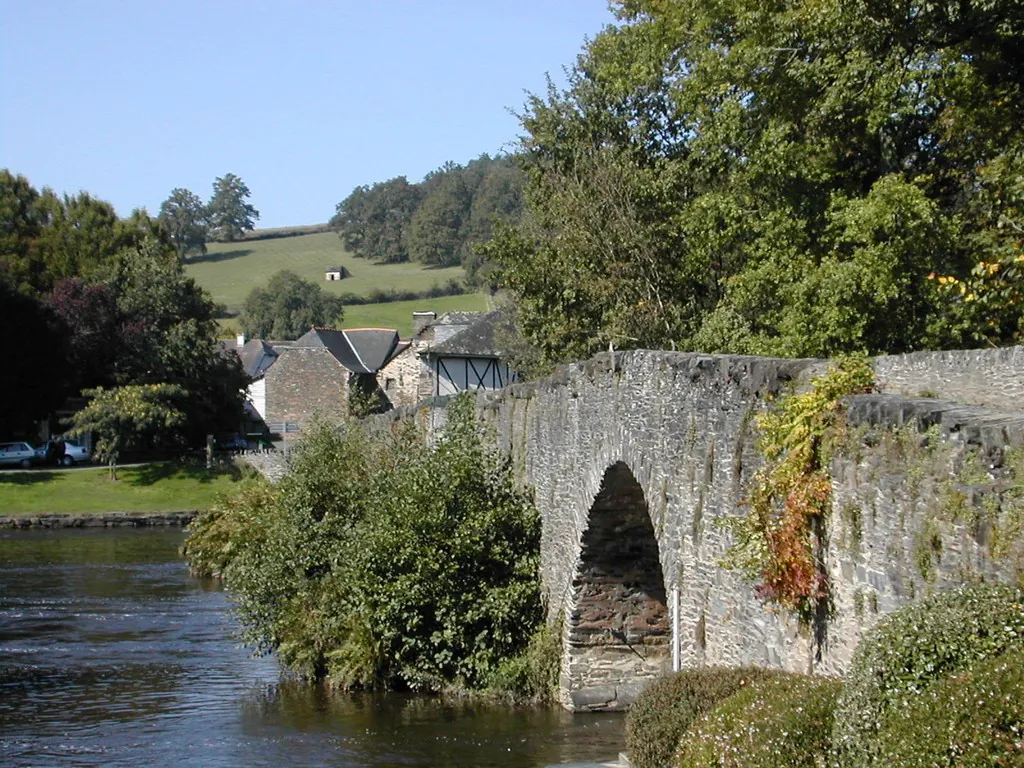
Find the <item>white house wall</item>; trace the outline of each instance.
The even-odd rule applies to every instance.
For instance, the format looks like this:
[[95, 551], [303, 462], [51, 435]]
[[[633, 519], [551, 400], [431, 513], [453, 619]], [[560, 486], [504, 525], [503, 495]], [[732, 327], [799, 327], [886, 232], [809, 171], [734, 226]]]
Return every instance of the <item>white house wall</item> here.
[[461, 391], [484, 389], [488, 390], [499, 389], [516, 380], [515, 376], [510, 370], [507, 364], [493, 358], [466, 358], [440, 357], [434, 360], [435, 395], [442, 396], [456, 394]]
[[266, 420], [266, 378], [261, 378], [251, 383], [247, 391], [247, 398], [251, 403], [262, 419]]

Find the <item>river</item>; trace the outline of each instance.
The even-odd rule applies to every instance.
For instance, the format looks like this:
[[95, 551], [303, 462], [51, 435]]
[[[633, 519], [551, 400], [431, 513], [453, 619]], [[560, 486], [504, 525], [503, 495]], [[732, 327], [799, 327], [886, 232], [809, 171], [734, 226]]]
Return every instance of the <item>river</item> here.
[[204, 768], [358, 766], [545, 766], [567, 763], [586, 765], [614, 759], [623, 746], [623, 719], [615, 715], [573, 716], [559, 710], [445, 702], [429, 698], [397, 695], [332, 695], [314, 687], [284, 680], [273, 658], [253, 658], [238, 642], [228, 596], [213, 583], [193, 579], [177, 553], [184, 536], [179, 530], [110, 529], [0, 532], [0, 764], [6, 768], [34, 766], [200, 766]]

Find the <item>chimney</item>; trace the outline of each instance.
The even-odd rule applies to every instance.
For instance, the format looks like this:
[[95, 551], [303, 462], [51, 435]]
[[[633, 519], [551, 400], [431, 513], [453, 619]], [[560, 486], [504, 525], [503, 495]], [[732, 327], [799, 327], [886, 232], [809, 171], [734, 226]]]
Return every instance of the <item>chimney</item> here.
[[245, 345], [246, 341], [244, 333], [239, 333], [236, 338], [237, 347], [241, 348]]
[[436, 312], [432, 311], [413, 311], [413, 337], [418, 336], [422, 330], [432, 323], [436, 318]]

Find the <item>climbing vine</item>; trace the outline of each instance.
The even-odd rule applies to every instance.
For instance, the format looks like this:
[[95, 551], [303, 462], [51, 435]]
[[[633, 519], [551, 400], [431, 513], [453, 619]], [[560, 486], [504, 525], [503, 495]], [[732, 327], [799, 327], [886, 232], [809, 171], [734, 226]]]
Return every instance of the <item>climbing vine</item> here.
[[829, 469], [833, 454], [843, 435], [842, 397], [871, 390], [874, 375], [865, 357], [846, 357], [833, 364], [824, 376], [814, 378], [809, 391], [784, 395], [773, 409], [757, 416], [758, 447], [768, 463], [756, 474], [746, 502], [747, 515], [724, 518], [720, 523], [734, 534], [734, 542], [727, 552], [723, 565], [739, 570], [756, 585], [756, 595], [765, 602], [797, 613], [805, 622], [814, 619], [829, 602], [829, 586], [823, 558], [825, 520], [831, 504], [832, 490]]

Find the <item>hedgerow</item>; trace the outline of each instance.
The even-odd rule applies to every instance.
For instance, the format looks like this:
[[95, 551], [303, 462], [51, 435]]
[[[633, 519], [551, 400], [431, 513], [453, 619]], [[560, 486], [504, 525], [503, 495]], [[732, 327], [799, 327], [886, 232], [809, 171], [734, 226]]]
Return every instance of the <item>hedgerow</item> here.
[[664, 768], [670, 763], [682, 736], [692, 722], [726, 698], [751, 683], [779, 673], [775, 671], [758, 668], [705, 667], [682, 671], [657, 680], [646, 687], [629, 712], [626, 722], [627, 750], [631, 764], [637, 768]]
[[830, 678], [788, 674], [781, 674], [772, 678], [758, 681], [729, 697], [692, 724], [680, 741], [676, 764], [682, 768], [721, 768], [736, 766], [747, 768], [817, 768], [825, 763], [828, 753], [834, 707], [841, 685], [840, 681]]
[[904, 717], [909, 707], [934, 683], [942, 678], [959, 673], [1009, 650], [1024, 647], [1024, 591], [1009, 586], [967, 586], [938, 593], [917, 603], [909, 605], [885, 618], [864, 637], [856, 650], [836, 712], [832, 743], [842, 764], [851, 768], [888, 765], [879, 752], [879, 732], [887, 724]]
[[1024, 646], [978, 664], [968, 672], [953, 675], [937, 683], [909, 701], [905, 709], [887, 718], [878, 734], [877, 743], [878, 763], [891, 768], [982, 768], [1024, 766]]

